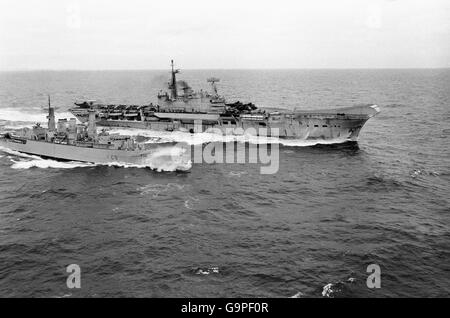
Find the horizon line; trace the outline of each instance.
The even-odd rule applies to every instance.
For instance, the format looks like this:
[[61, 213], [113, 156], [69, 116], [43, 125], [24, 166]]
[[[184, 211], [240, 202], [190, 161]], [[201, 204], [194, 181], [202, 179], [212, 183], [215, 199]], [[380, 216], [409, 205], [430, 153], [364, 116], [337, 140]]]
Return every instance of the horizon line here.
[[[215, 70], [220, 71], [229, 70], [233, 71], [252, 70], [262, 71], [267, 70], [413, 70], [450, 69], [450, 66], [444, 66], [440, 67], [295, 67], [289, 68], [285, 67], [277, 68], [182, 68], [180, 69], [190, 71]], [[128, 69], [124, 68], [98, 69], [84, 68], [77, 69], [73, 68], [18, 68], [16, 69], [0, 69], [0, 72], [48, 72], [71, 71], [166, 71], [169, 69], [153, 68], [132, 68]]]

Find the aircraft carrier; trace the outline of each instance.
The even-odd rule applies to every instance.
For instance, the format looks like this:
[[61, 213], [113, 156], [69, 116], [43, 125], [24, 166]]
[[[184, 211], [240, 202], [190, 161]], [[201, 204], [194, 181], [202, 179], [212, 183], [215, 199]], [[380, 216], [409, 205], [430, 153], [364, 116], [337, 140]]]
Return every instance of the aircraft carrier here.
[[276, 108], [270, 108], [258, 109], [254, 104], [237, 102], [229, 103], [218, 93], [217, 86], [218, 78], [211, 78], [207, 80], [211, 85], [213, 91], [207, 92], [202, 90], [196, 92], [184, 81], [178, 81], [176, 77], [180, 70], [174, 68], [172, 59], [171, 70], [171, 76], [167, 92], [159, 91], [157, 104], [139, 105], [111, 105], [100, 104], [93, 101], [76, 102], [74, 107], [68, 110], [82, 122], [86, 121], [91, 110], [96, 110], [97, 125], [101, 126], [135, 128], [162, 131], [182, 131], [191, 133], [216, 132], [227, 135], [231, 134], [238, 135], [243, 134], [260, 135], [302, 140], [317, 140], [356, 141], [360, 131], [367, 120], [374, 116], [380, 111], [377, 105], [371, 104], [340, 108], [317, 110], [296, 110], [292, 111]]

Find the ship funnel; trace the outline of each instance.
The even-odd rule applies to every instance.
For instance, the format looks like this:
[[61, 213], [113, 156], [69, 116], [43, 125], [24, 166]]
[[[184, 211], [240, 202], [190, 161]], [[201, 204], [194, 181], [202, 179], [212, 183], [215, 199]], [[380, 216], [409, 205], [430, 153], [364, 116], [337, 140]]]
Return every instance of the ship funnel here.
[[88, 135], [88, 137], [92, 139], [96, 139], [97, 135], [96, 122], [96, 111], [92, 109], [89, 109], [88, 111], [89, 115], [87, 131]]

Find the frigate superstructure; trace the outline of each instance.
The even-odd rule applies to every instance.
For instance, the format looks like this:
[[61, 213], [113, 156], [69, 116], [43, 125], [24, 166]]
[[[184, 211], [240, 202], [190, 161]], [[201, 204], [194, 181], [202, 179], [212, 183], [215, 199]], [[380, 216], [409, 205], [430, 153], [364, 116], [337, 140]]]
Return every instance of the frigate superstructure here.
[[161, 144], [153, 143], [137, 142], [136, 138], [130, 136], [115, 134], [111, 134], [105, 131], [98, 132], [96, 125], [96, 110], [89, 110], [88, 121], [83, 124], [77, 124], [76, 119], [72, 117], [70, 120], [64, 119], [55, 120], [55, 108], [50, 106], [50, 100], [49, 98], [48, 119], [48, 123], [47, 127], [43, 127], [39, 123], [31, 128], [26, 127], [12, 132], [7, 132], [0, 136], [0, 146], [13, 150], [32, 155], [48, 158], [52, 158], [61, 160], [76, 161], [98, 163], [113, 163], [124, 164], [145, 165], [147, 157], [156, 151], [160, 150]]
[[355, 141], [365, 122], [379, 112], [378, 106], [373, 104], [362, 105], [340, 108], [313, 110], [289, 110], [277, 108], [269, 108], [259, 109], [253, 103], [227, 102], [218, 92], [216, 84], [220, 79], [209, 77], [208, 81], [212, 87], [212, 92], [195, 91], [184, 81], [178, 81], [176, 77], [180, 70], [174, 68], [172, 59], [171, 70], [171, 76], [167, 92], [159, 91], [158, 96], [158, 103], [145, 105], [106, 105], [90, 101], [82, 102], [68, 110], [81, 121], [86, 121], [91, 110], [95, 110], [97, 123], [101, 126], [147, 129], [159, 131], [182, 131], [191, 133], [214, 132], [238, 135], [243, 134], [260, 135], [302, 140], [318, 140]]

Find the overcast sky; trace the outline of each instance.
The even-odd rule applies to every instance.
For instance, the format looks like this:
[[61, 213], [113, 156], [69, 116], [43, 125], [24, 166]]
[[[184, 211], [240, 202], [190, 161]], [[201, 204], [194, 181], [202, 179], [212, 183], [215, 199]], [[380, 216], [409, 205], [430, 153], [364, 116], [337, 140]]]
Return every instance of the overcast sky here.
[[166, 69], [172, 57], [183, 69], [210, 68], [363, 68], [450, 67], [450, 0], [311, 0], [305, 1], [267, 0], [167, 0], [163, 1], [141, 0], [0, 0], [0, 70], [31, 69]]

